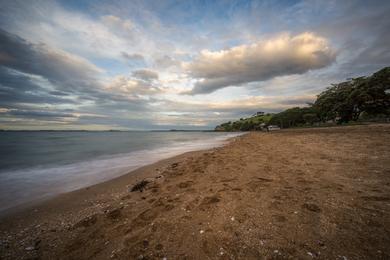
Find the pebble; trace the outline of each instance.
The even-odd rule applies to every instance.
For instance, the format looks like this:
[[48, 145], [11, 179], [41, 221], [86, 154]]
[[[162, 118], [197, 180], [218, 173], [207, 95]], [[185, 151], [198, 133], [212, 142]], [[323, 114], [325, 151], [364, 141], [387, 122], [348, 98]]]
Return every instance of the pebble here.
[[204, 232], [204, 230], [200, 230], [200, 234], [203, 234]]
[[30, 251], [35, 250], [35, 247], [31, 246], [25, 248], [26, 251]]

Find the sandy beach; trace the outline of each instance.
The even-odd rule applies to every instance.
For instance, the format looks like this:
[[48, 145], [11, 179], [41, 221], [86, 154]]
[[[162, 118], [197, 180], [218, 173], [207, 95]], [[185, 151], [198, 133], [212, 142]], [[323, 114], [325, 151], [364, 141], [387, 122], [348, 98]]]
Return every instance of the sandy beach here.
[[225, 146], [204, 151], [186, 153], [142, 168], [118, 178], [90, 187], [61, 195], [52, 199], [16, 209], [0, 219], [0, 259], [7, 259], [345, 259], [390, 259], [390, 124], [373, 125], [285, 130], [267, 133], [251, 132], [243, 136], [234, 138]]

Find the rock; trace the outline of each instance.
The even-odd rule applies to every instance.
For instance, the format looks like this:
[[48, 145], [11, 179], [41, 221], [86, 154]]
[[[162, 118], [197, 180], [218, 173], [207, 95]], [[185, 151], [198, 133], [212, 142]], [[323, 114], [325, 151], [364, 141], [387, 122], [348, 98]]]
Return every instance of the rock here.
[[28, 246], [30, 247], [26, 247], [25, 250], [27, 251], [31, 251], [35, 250], [35, 247], [33, 246]]

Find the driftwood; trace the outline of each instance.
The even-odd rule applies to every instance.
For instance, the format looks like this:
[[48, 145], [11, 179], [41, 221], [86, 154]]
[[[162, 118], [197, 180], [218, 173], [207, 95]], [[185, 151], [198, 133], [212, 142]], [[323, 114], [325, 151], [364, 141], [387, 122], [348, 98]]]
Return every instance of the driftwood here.
[[150, 181], [144, 180], [143, 180], [137, 183], [131, 188], [131, 192], [133, 192], [138, 191], [143, 192], [144, 188], [145, 190], [148, 183], [149, 185]]

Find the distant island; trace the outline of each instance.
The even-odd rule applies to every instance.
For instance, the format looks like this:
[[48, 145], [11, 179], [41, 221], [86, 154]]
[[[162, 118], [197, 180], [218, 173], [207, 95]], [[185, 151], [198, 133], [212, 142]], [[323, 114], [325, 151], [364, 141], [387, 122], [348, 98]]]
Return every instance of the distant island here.
[[337, 84], [333, 84], [324, 91], [319, 94], [314, 102], [303, 108], [297, 107], [291, 108], [278, 113], [269, 113], [259, 112], [248, 118], [242, 118], [236, 121], [223, 123], [215, 127], [215, 131], [246, 131], [261, 130], [270, 125], [277, 125], [282, 128], [298, 127], [303, 126], [322, 126], [355, 122], [388, 122], [390, 118], [390, 67], [385, 67], [372, 75], [367, 77], [363, 77], [353, 78]]

